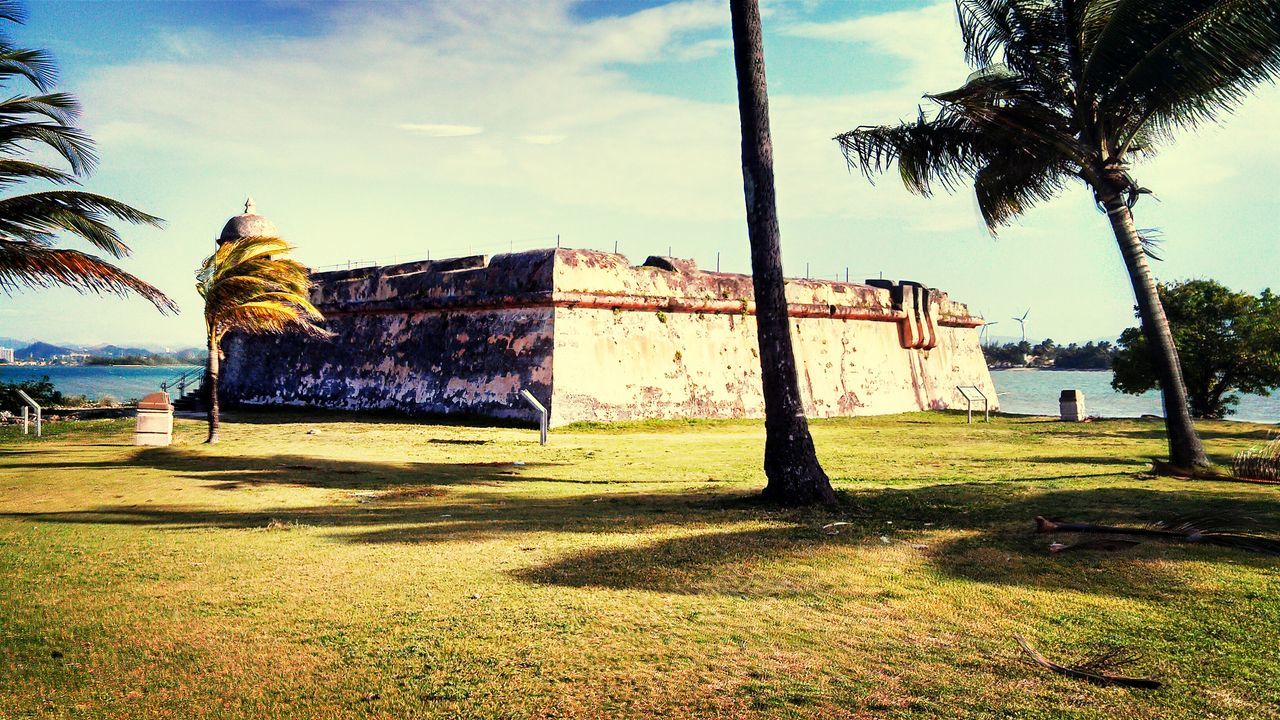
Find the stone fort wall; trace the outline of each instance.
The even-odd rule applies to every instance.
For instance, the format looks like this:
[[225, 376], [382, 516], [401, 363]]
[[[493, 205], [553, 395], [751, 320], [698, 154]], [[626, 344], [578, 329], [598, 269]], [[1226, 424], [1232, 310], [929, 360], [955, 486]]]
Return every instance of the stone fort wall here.
[[[313, 296], [335, 337], [325, 340], [294, 335], [230, 337], [220, 390], [231, 404], [291, 404], [350, 410], [389, 409], [414, 414], [468, 414], [525, 419], [534, 417], [517, 393], [526, 388], [550, 408], [552, 426], [578, 421], [689, 417], [760, 417], [763, 409], [750, 275], [704, 272], [689, 261], [656, 257], [635, 268], [621, 255], [586, 250], [552, 249], [493, 256], [463, 258], [315, 274]], [[977, 385], [995, 403], [995, 393], [977, 340], [978, 320], [944, 293], [912, 283], [787, 280], [787, 292], [802, 393], [811, 418], [965, 407], [956, 385]]]

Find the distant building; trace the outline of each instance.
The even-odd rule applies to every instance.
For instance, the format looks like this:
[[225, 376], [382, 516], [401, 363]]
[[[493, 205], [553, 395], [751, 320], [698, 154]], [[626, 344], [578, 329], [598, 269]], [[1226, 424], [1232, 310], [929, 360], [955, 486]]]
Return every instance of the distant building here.
[[15, 350], [12, 348], [0, 347], [0, 362], [9, 363], [15, 362]]

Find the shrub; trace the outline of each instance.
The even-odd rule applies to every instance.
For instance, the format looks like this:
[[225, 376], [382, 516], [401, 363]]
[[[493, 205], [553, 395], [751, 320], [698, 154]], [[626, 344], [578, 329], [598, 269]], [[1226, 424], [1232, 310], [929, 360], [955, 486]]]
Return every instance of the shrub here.
[[17, 392], [22, 390], [41, 406], [57, 406], [65, 403], [66, 397], [54, 387], [48, 376], [44, 376], [38, 380], [30, 380], [14, 383], [0, 382], [0, 409], [17, 410], [26, 404]]

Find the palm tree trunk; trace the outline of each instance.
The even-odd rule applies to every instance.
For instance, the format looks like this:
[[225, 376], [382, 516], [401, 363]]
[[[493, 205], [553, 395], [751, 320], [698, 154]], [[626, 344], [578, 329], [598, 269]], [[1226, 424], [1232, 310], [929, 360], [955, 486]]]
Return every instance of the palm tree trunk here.
[[1120, 197], [1115, 197], [1104, 204], [1132, 283], [1142, 328], [1161, 387], [1171, 464], [1175, 467], [1188, 470], [1209, 464], [1200, 439], [1195, 429], [1189, 407], [1186, 387], [1177, 351], [1169, 324], [1158, 295], [1156, 283], [1151, 273], [1130, 209]]
[[765, 410], [766, 439], [764, 465], [767, 481], [763, 497], [787, 505], [835, 502], [834, 492], [817, 459], [801, 401], [786, 302], [780, 250], [780, 235], [776, 210], [765, 68], [758, 0], [730, 0], [742, 135], [742, 162], [756, 306], [756, 317]]
[[208, 372], [209, 399], [208, 412], [208, 435], [206, 443], [219, 443], [220, 420], [218, 394], [219, 364], [219, 344], [214, 333], [209, 332], [209, 355], [207, 368]]

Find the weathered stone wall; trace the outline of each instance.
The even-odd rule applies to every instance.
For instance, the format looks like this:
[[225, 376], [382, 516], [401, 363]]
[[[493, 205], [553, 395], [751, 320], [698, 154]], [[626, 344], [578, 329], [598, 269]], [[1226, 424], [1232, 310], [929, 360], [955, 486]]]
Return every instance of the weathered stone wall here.
[[[592, 251], [559, 249], [523, 253], [318, 274], [313, 298], [336, 336], [326, 341], [295, 336], [239, 337], [229, 339], [222, 391], [230, 401], [252, 404], [301, 404], [344, 409], [388, 408], [411, 413], [474, 413], [498, 417], [533, 418], [517, 393], [526, 388], [550, 407], [553, 426], [576, 421], [677, 417], [758, 417], [763, 412], [750, 276], [700, 271], [689, 261], [653, 257], [642, 267], [630, 267], [623, 256]], [[955, 385], [978, 385], [994, 402], [995, 394], [977, 341], [976, 319], [941, 292], [910, 283], [857, 284], [790, 279], [786, 288], [806, 410], [815, 417], [887, 413], [965, 405]]]
[[239, 335], [228, 339], [221, 392], [231, 403], [305, 405], [345, 410], [388, 409], [414, 414], [462, 413], [525, 419], [530, 413], [515, 397], [521, 388], [545, 398], [551, 393], [553, 307], [537, 304], [539, 297], [550, 294], [552, 256], [504, 255], [485, 265], [480, 259], [412, 263], [382, 268], [316, 274], [312, 300], [326, 315], [325, 327], [335, 334], [329, 340], [291, 334], [255, 337]]
[[[760, 417], [763, 405], [750, 276], [700, 272], [691, 263], [651, 258], [652, 267], [628, 268], [621, 256], [570, 251], [556, 264], [555, 287], [567, 297], [611, 297], [618, 312], [595, 301], [555, 309], [555, 381], [552, 408], [552, 425], [588, 418], [611, 420], [663, 417]], [[918, 301], [927, 289], [912, 284], [883, 286], [789, 279], [786, 287], [802, 395], [810, 417], [826, 417], [965, 407], [956, 385], [977, 385], [995, 403], [995, 392], [978, 343], [977, 324], [965, 307], [937, 291], [929, 291], [925, 308]], [[907, 310], [896, 309], [895, 295], [906, 300]]]

